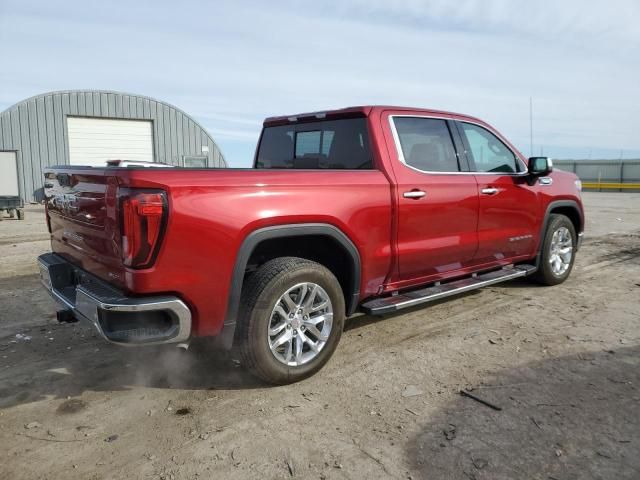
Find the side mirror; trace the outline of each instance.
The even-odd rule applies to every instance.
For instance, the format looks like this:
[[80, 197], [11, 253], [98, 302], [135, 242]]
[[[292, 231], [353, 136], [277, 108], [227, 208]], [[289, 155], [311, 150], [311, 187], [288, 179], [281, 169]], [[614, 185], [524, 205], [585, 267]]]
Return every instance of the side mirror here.
[[530, 175], [535, 176], [543, 176], [547, 175], [553, 171], [553, 166], [552, 159], [548, 157], [530, 157], [528, 161], [528, 171]]

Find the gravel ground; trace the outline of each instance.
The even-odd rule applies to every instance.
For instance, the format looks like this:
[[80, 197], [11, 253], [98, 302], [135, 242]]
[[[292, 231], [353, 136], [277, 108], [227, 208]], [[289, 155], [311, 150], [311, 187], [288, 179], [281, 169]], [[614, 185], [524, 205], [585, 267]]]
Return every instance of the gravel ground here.
[[[299, 384], [273, 388], [260, 383], [245, 372], [230, 355], [207, 351], [202, 345], [185, 353], [175, 348], [128, 349], [105, 344], [90, 328], [77, 324], [56, 324], [54, 304], [38, 284], [34, 258], [49, 248], [42, 209], [30, 206], [25, 222], [6, 219], [0, 223], [0, 473], [1, 479], [182, 478], [292, 478], [569, 479], [640, 479], [640, 194], [588, 193], [584, 195], [588, 218], [586, 238], [569, 281], [559, 287], [545, 288], [521, 281], [503, 284], [382, 319], [360, 316], [349, 321], [335, 356], [319, 374]], [[464, 388], [502, 409], [496, 410], [458, 394]]]

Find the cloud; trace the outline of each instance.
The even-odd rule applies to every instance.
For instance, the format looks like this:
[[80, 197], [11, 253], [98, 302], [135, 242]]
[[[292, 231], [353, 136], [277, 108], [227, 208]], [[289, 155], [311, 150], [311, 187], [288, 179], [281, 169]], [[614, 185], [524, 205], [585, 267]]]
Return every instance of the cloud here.
[[392, 2], [377, 0], [282, 2], [82, 2], [74, 0], [63, 3], [4, 0], [0, 12], [0, 50], [5, 68], [0, 74], [0, 109], [31, 95], [54, 89], [99, 88], [145, 94], [173, 103], [199, 119], [212, 133], [233, 165], [249, 165], [263, 117], [370, 103], [414, 105], [470, 113], [489, 121], [528, 153], [529, 138], [529, 96], [534, 98], [535, 140], [546, 152], [572, 152], [573, 157], [597, 148], [608, 149], [617, 156], [620, 148], [639, 155], [637, 107], [640, 103], [640, 90], [636, 86], [640, 73], [640, 31], [635, 24], [640, 16], [638, 1], [580, 2], [474, 0]]

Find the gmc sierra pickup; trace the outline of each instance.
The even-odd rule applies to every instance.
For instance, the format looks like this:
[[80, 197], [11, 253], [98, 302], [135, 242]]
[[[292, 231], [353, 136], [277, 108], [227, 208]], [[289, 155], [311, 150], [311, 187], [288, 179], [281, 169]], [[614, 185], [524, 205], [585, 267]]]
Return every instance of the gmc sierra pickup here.
[[490, 125], [470, 116], [439, 111], [397, 107], [367, 106], [266, 119], [251, 169], [225, 169], [143, 168], [125, 164], [100, 168], [68, 166], [52, 167], [45, 172], [46, 211], [53, 252], [38, 257], [42, 282], [63, 308], [57, 313], [60, 321], [88, 320], [107, 341], [123, 345], [170, 343], [186, 346], [193, 337], [217, 337], [222, 346], [239, 348], [243, 364], [266, 381], [278, 384], [297, 381], [318, 371], [331, 357], [341, 336], [345, 318], [359, 312], [378, 316], [502, 281], [528, 276], [547, 286], [562, 283], [570, 274], [585, 226], [579, 181], [575, 174], [552, 170], [552, 161], [544, 156], [527, 159]]

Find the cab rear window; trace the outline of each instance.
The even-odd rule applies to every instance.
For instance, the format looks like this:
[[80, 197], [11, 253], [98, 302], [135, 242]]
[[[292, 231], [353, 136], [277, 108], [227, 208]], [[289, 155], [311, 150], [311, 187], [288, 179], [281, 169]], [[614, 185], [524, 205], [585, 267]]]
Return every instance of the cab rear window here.
[[259, 169], [372, 169], [373, 166], [365, 117], [348, 119], [324, 121], [268, 127], [264, 129], [258, 151], [255, 167]]

